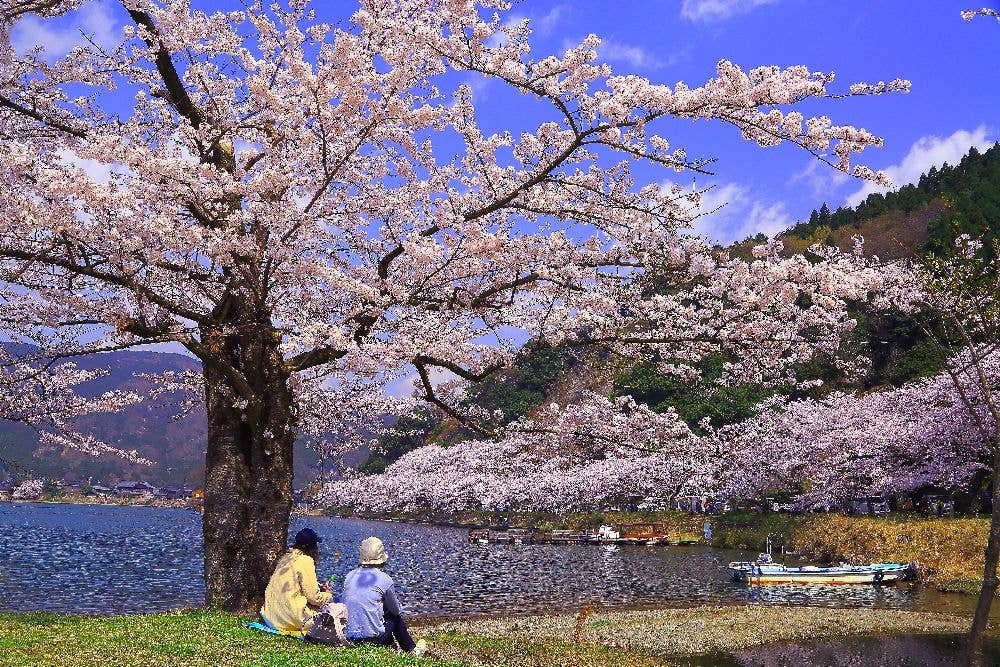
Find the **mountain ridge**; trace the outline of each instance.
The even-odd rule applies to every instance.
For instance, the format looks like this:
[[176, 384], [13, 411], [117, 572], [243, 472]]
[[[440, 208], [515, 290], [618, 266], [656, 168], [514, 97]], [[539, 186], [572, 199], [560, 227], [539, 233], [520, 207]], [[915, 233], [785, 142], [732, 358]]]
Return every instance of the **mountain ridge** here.
[[[36, 433], [28, 426], [0, 420], [0, 477], [30, 475], [79, 481], [90, 479], [111, 482], [125, 480], [145, 481], [159, 485], [202, 485], [204, 480], [204, 460], [207, 441], [207, 424], [204, 407], [201, 403], [182, 415], [176, 398], [167, 395], [156, 399], [145, 400], [115, 413], [97, 413], [76, 418], [73, 422], [80, 431], [125, 450], [137, 449], [141, 456], [153, 461], [153, 466], [132, 463], [113, 455], [94, 456], [66, 449], [42, 446]], [[130, 391], [145, 396], [154, 385], [140, 375], [201, 370], [200, 360], [173, 352], [127, 350], [101, 353], [73, 358], [72, 363], [85, 370], [104, 369], [108, 374], [83, 383], [78, 388], [82, 395], [91, 397], [113, 390]], [[296, 448], [296, 484], [300, 485], [312, 480], [318, 460], [316, 453], [299, 443]]]

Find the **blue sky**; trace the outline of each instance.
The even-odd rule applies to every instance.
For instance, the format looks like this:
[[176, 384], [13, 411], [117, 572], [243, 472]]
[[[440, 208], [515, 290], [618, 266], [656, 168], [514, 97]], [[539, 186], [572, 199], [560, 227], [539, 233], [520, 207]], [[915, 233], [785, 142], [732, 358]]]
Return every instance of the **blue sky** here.
[[[860, 161], [876, 169], [887, 169], [898, 186], [914, 180], [931, 165], [956, 161], [972, 144], [984, 148], [1000, 137], [1000, 24], [990, 17], [963, 22], [958, 15], [967, 3], [948, 0], [869, 0], [865, 2], [821, 2], [801, 0], [639, 0], [624, 3], [591, 0], [522, 0], [509, 12], [512, 19], [528, 17], [534, 26], [533, 57], [560, 52], [592, 31], [605, 40], [600, 54], [619, 73], [638, 73], [658, 82], [699, 84], [713, 74], [715, 62], [725, 57], [746, 68], [763, 64], [804, 64], [815, 70], [837, 72], [835, 87], [844, 91], [851, 82], [908, 78], [914, 83], [910, 94], [814, 103], [803, 109], [807, 113], [827, 113], [836, 122], [866, 127], [886, 139], [885, 149], [868, 151]], [[774, 234], [806, 216], [824, 200], [834, 207], [858, 201], [874, 187], [841, 175], [791, 146], [762, 149], [741, 140], [736, 129], [719, 125], [670, 121], [657, 128], [676, 147], [686, 147], [689, 157], [716, 157], [715, 178], [699, 177], [698, 187], [715, 185], [708, 197], [710, 204], [729, 203], [724, 209], [702, 221], [700, 230], [719, 241], [739, 239], [760, 231]], [[42, 42], [53, 52], [63, 51], [79, 40], [81, 28], [100, 42], [111, 43], [125, 18], [118, 4], [94, 1], [54, 25], [27, 18], [13, 31], [14, 44], [23, 49]], [[498, 84], [471, 80], [486, 129], [522, 129], [547, 117], [536, 115], [530, 104], [513, 105]], [[651, 168], [638, 171], [641, 182], [690, 181], [690, 176]], [[355, 3], [343, 0], [333, 3], [315, 3], [322, 18], [328, 20], [350, 13]], [[238, 8], [236, 1], [194, 2], [202, 9]]]
[[[605, 39], [602, 55], [618, 72], [632, 72], [669, 84], [682, 80], [694, 86], [713, 74], [714, 63], [725, 57], [745, 68], [763, 64], [804, 64], [815, 70], [836, 72], [835, 88], [845, 89], [852, 82], [906, 78], [914, 82], [910, 94], [821, 102], [807, 107], [808, 112], [829, 114], [835, 122], [863, 126], [886, 138], [885, 148], [864, 153], [861, 161], [876, 169], [887, 169], [897, 185], [913, 181], [932, 164], [955, 161], [973, 145], [985, 147], [1000, 137], [1000, 24], [988, 17], [965, 23], [958, 14], [966, 4], [949, 0], [822, 2], [802, 0], [639, 0], [627, 3], [536, 1], [518, 3], [513, 11], [536, 20], [535, 51], [556, 50], [592, 31]], [[704, 232], [722, 241], [742, 238], [756, 231], [776, 232], [805, 217], [824, 200], [834, 207], [858, 201], [875, 187], [841, 175], [793, 147], [762, 149], [741, 140], [734, 128], [676, 122], [676, 129], [660, 130], [676, 145], [685, 145], [690, 156], [716, 157], [715, 179], [699, 179], [699, 185], [716, 184], [709, 196], [713, 203], [729, 202], [728, 206], [704, 222]], [[648, 180], [662, 180], [666, 175], [650, 171]]]

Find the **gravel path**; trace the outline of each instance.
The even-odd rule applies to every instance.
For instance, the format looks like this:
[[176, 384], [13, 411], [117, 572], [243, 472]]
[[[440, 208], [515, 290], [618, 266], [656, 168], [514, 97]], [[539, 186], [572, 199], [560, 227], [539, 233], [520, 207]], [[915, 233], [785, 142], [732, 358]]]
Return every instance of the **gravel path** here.
[[[748, 606], [709, 606], [689, 608], [634, 611], [595, 611], [584, 620], [580, 638], [587, 643], [639, 652], [656, 657], [737, 651], [762, 644], [837, 636], [906, 633], [959, 633], [967, 631], [970, 620], [960, 616], [886, 609], [802, 607], [752, 605]], [[454, 632], [493, 639], [535, 639], [573, 642], [578, 617], [566, 615], [464, 620], [450, 621], [420, 628], [423, 632], [434, 633]]]

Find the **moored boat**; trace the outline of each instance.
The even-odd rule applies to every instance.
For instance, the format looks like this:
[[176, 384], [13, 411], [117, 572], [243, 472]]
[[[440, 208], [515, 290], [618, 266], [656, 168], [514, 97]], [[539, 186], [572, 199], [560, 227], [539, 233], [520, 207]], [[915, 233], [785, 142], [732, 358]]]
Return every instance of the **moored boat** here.
[[662, 545], [667, 543], [669, 536], [666, 525], [661, 523], [636, 523], [634, 524], [622, 524], [619, 530], [619, 536], [617, 542], [623, 544], [634, 544], [650, 546]]
[[855, 565], [843, 563], [836, 566], [824, 567], [810, 566], [792, 567], [772, 562], [768, 554], [761, 554], [756, 562], [730, 562], [727, 569], [734, 580], [754, 584], [882, 584], [911, 579], [914, 573], [913, 568], [910, 564], [896, 563], [875, 563], [867, 565]]

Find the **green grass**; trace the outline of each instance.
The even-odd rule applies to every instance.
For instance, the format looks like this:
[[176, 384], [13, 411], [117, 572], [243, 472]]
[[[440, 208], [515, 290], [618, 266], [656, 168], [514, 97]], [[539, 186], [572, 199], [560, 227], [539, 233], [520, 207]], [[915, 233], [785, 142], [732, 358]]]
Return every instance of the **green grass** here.
[[200, 609], [152, 615], [103, 617], [39, 613], [0, 613], [0, 667], [296, 667], [353, 666], [376, 667], [458, 667], [462, 665], [497, 667], [655, 667], [684, 664], [715, 664], [711, 658], [736, 649], [775, 642], [798, 641], [813, 637], [868, 634], [878, 629], [892, 633], [957, 632], [968, 626], [965, 617], [886, 610], [769, 607], [757, 605], [651, 611], [595, 611], [593, 617], [486, 618], [429, 625], [415, 624], [414, 635], [429, 640], [430, 654], [422, 659], [385, 649], [319, 646], [245, 629], [246, 618]]
[[[344, 666], [373, 667], [457, 667], [469, 664], [503, 666], [538, 667], [567, 664], [576, 667], [600, 667], [615, 663], [646, 667], [666, 665], [661, 659], [594, 644], [572, 642], [553, 638], [516, 636], [493, 638], [449, 632], [436, 632], [428, 636], [431, 648], [430, 655], [421, 659], [390, 650], [371, 647], [355, 648], [319, 646], [244, 628], [248, 619], [202, 608], [162, 614], [106, 617], [69, 615], [37, 612], [0, 613], [0, 667], [113, 667], [139, 665], [146, 667], [307, 667]], [[417, 626], [413, 635], [425, 636]]]
[[139, 664], [145, 667], [291, 667], [334, 666], [392, 667], [408, 665], [432, 666], [459, 665], [464, 663], [414, 658], [404, 654], [376, 648], [337, 648], [307, 644], [298, 640], [270, 635], [244, 628], [247, 619], [205, 610], [189, 610], [180, 612], [152, 615], [104, 617], [78, 616], [43, 613], [0, 614], [0, 667], [113, 667]]

